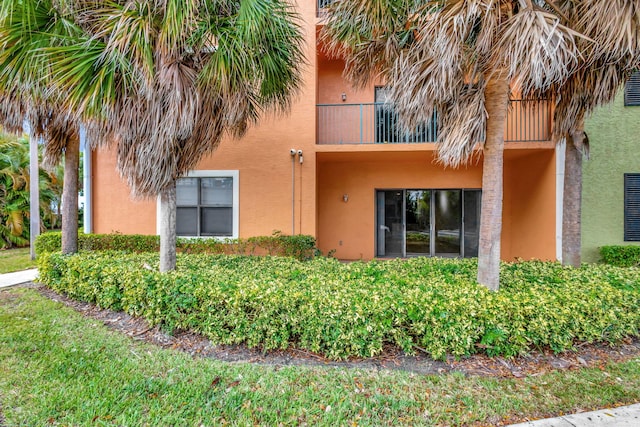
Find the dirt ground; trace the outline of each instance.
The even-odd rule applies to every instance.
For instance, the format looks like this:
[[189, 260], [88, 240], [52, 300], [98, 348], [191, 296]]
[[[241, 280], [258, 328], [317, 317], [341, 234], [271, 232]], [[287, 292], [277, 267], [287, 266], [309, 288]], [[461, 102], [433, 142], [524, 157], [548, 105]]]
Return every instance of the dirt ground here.
[[[438, 374], [455, 371], [470, 375], [519, 378], [534, 375], [539, 375], [555, 370], [577, 369], [583, 367], [603, 367], [609, 361], [624, 361], [640, 356], [640, 340], [630, 340], [615, 347], [595, 344], [581, 345], [574, 351], [555, 354], [550, 351], [534, 351], [527, 355], [509, 359], [482, 355], [475, 355], [459, 360], [450, 357], [445, 361], [435, 361], [423, 353], [408, 357], [396, 348], [389, 346], [377, 357], [364, 359], [356, 358], [345, 361], [333, 361], [316, 354], [300, 349], [291, 349], [284, 351], [263, 351], [257, 348], [251, 348], [241, 345], [214, 345], [202, 335], [184, 331], [177, 331], [172, 335], [166, 334], [157, 327], [152, 327], [143, 319], [133, 317], [125, 313], [102, 309], [90, 304], [72, 300], [41, 285], [28, 284], [44, 296], [70, 307], [85, 316], [101, 322], [111, 329], [121, 332], [133, 339], [184, 352], [196, 357], [204, 357], [229, 362], [245, 362], [265, 365], [288, 366], [321, 366], [372, 369], [386, 369], [403, 370], [421, 374]], [[0, 426], [2, 426], [2, 417], [0, 412]]]

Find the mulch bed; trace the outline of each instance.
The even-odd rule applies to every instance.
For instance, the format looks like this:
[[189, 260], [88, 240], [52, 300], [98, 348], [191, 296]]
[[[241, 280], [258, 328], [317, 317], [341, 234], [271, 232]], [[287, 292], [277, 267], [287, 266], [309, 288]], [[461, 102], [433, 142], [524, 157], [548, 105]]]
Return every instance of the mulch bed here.
[[[485, 355], [475, 355], [459, 360], [449, 356], [446, 361], [436, 361], [424, 354], [409, 357], [393, 346], [389, 346], [377, 357], [364, 359], [358, 358], [338, 362], [327, 359], [320, 355], [299, 349], [291, 349], [283, 351], [262, 351], [256, 348], [249, 348], [243, 345], [214, 345], [206, 337], [187, 331], [175, 331], [173, 335], [166, 334], [158, 327], [151, 327], [144, 319], [133, 317], [125, 313], [99, 308], [94, 305], [70, 299], [43, 286], [34, 284], [30, 285], [44, 296], [74, 309], [84, 316], [101, 322], [109, 328], [125, 334], [133, 339], [184, 352], [194, 357], [204, 357], [229, 362], [244, 362], [267, 365], [284, 366], [324, 366], [375, 369], [391, 369], [404, 370], [421, 374], [438, 374], [455, 371], [470, 375], [510, 378], [520, 378], [539, 375], [556, 370], [568, 370], [586, 367], [597, 367], [603, 369], [609, 361], [619, 362], [629, 360], [640, 356], [640, 340], [628, 340], [615, 347], [598, 344], [582, 344], [574, 351], [555, 354], [551, 350], [533, 351], [527, 355], [508, 359], [500, 357], [489, 357]], [[0, 427], [3, 423], [0, 411]]]

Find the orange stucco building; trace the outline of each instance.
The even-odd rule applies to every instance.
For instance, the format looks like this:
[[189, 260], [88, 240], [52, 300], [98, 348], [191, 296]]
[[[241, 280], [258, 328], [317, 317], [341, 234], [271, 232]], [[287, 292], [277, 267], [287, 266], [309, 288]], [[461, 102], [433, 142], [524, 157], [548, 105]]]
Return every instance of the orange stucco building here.
[[[299, 1], [300, 14], [304, 17], [308, 65], [304, 71], [305, 85], [287, 117], [267, 116], [241, 140], [224, 140], [214, 154], [202, 160], [195, 171], [178, 183], [178, 235], [241, 237], [271, 234], [276, 231], [314, 235], [322, 251], [335, 250], [335, 256], [342, 259], [361, 259], [419, 255], [472, 256], [476, 254], [481, 192], [482, 154], [470, 164], [456, 169], [442, 167], [435, 159], [437, 132], [435, 124], [406, 133], [397, 125], [394, 113], [383, 104], [385, 92], [381, 84], [356, 90], [342, 77], [343, 62], [325, 57], [317, 45], [318, 18], [315, 1]], [[525, 103], [513, 100], [506, 133], [502, 257], [507, 260], [518, 258], [556, 259], [556, 210], [556, 149], [550, 138], [551, 112], [547, 102]], [[85, 222], [90, 232], [157, 234], [157, 200], [132, 201], [127, 187], [115, 170], [114, 152], [98, 150], [89, 155], [86, 195], [89, 216]]]

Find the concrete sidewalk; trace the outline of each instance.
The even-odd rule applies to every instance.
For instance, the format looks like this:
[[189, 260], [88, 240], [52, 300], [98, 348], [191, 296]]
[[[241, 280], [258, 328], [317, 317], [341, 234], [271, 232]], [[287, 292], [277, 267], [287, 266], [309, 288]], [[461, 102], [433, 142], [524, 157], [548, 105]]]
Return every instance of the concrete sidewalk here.
[[33, 281], [37, 277], [38, 273], [37, 269], [31, 269], [10, 273], [0, 274], [0, 288], [12, 286], [23, 283]]
[[588, 412], [546, 419], [511, 425], [506, 427], [595, 427], [600, 426], [615, 427], [631, 426], [636, 427], [640, 426], [640, 404], [636, 404], [617, 408]]

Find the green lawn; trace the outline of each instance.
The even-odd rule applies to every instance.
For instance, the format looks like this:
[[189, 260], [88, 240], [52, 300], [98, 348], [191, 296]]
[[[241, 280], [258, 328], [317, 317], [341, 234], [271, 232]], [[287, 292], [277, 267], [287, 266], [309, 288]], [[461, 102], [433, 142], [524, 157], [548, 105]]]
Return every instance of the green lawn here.
[[5, 273], [23, 270], [36, 267], [36, 262], [30, 259], [30, 248], [21, 248], [4, 250], [0, 250], [0, 274]]
[[39, 295], [34, 289], [11, 288], [0, 292], [0, 405], [7, 426], [26, 425], [173, 426], [252, 425], [425, 425], [496, 424], [504, 420], [511, 421], [640, 401], [640, 359], [608, 365], [602, 369], [586, 369], [554, 372], [520, 379], [502, 379], [464, 376], [460, 374], [425, 376], [394, 371], [370, 371], [350, 369], [258, 366], [244, 363], [229, 363], [193, 358], [185, 354], [137, 342], [108, 329], [99, 322], [83, 317], [72, 310]]

